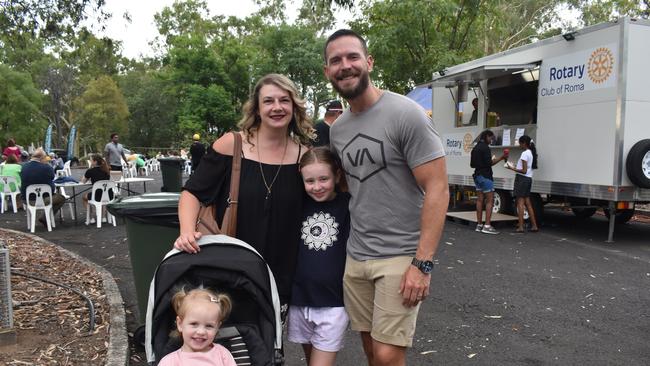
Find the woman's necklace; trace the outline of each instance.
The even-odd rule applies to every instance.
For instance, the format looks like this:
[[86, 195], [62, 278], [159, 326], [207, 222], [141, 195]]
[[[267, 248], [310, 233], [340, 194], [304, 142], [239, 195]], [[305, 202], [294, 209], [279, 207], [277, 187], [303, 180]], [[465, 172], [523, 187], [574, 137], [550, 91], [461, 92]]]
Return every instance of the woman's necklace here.
[[288, 136], [285, 142], [285, 144], [283, 153], [280, 164], [270, 184], [268, 184], [264, 173], [261, 161], [260, 151], [259, 136], [259, 131], [256, 136], [258, 163], [263, 182], [267, 191], [265, 198], [265, 202], [268, 200], [272, 192], [272, 187], [279, 175], [279, 173], [283, 165], [283, 161], [285, 157], [288, 145]]

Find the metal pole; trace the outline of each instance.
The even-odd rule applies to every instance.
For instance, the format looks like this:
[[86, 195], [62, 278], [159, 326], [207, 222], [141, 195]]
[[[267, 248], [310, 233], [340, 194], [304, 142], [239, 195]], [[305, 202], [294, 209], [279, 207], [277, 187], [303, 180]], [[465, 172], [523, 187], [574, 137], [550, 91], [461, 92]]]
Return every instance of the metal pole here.
[[616, 205], [614, 201], [609, 201], [609, 221], [608, 238], [606, 242], [609, 243], [613, 243], [613, 237], [615, 225]]

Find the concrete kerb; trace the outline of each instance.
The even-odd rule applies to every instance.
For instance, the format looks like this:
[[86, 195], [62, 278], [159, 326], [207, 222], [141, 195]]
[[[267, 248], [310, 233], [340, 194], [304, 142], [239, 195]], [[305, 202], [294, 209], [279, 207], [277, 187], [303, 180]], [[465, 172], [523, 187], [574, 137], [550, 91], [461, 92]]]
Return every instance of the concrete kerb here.
[[90, 261], [51, 242], [37, 236], [27, 233], [4, 228], [0, 230], [10, 233], [24, 235], [29, 237], [38, 242], [56, 246], [60, 251], [80, 262], [81, 262], [97, 271], [102, 277], [102, 282], [109, 306], [110, 319], [109, 338], [106, 361], [105, 366], [123, 366], [128, 365], [128, 357], [129, 349], [124, 307], [122, 298], [117, 285], [112, 275], [106, 270], [100, 266]]

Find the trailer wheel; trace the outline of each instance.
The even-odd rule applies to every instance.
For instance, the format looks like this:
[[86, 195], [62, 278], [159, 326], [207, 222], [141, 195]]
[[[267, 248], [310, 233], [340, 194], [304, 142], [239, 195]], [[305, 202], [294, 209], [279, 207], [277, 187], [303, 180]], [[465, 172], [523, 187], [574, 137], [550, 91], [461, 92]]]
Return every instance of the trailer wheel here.
[[[630, 209], [620, 209], [616, 210], [615, 217], [615, 224], [624, 224], [630, 221], [634, 215], [636, 209], [632, 208]], [[609, 219], [610, 215], [610, 210], [605, 208], [604, 212], [607, 218]]]
[[643, 139], [645, 140], [638, 141], [629, 151], [626, 161], [626, 171], [629, 179], [636, 185], [641, 188], [650, 188], [650, 139]]
[[587, 207], [589, 208], [571, 208], [571, 209], [575, 216], [579, 218], [584, 219], [588, 218], [594, 215], [597, 210], [597, 208], [591, 208]]
[[511, 214], [514, 212], [513, 199], [511, 194], [509, 191], [499, 190], [494, 191], [493, 207], [492, 212], [495, 213], [507, 214]]

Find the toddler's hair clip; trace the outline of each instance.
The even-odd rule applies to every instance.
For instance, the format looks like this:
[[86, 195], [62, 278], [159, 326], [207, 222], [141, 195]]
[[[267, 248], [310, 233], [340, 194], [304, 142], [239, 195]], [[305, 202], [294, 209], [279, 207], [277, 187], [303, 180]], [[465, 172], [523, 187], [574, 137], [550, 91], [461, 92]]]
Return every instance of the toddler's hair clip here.
[[209, 295], [211, 303], [212, 302], [217, 303], [219, 302], [217, 298], [216, 298], [211, 295]]

